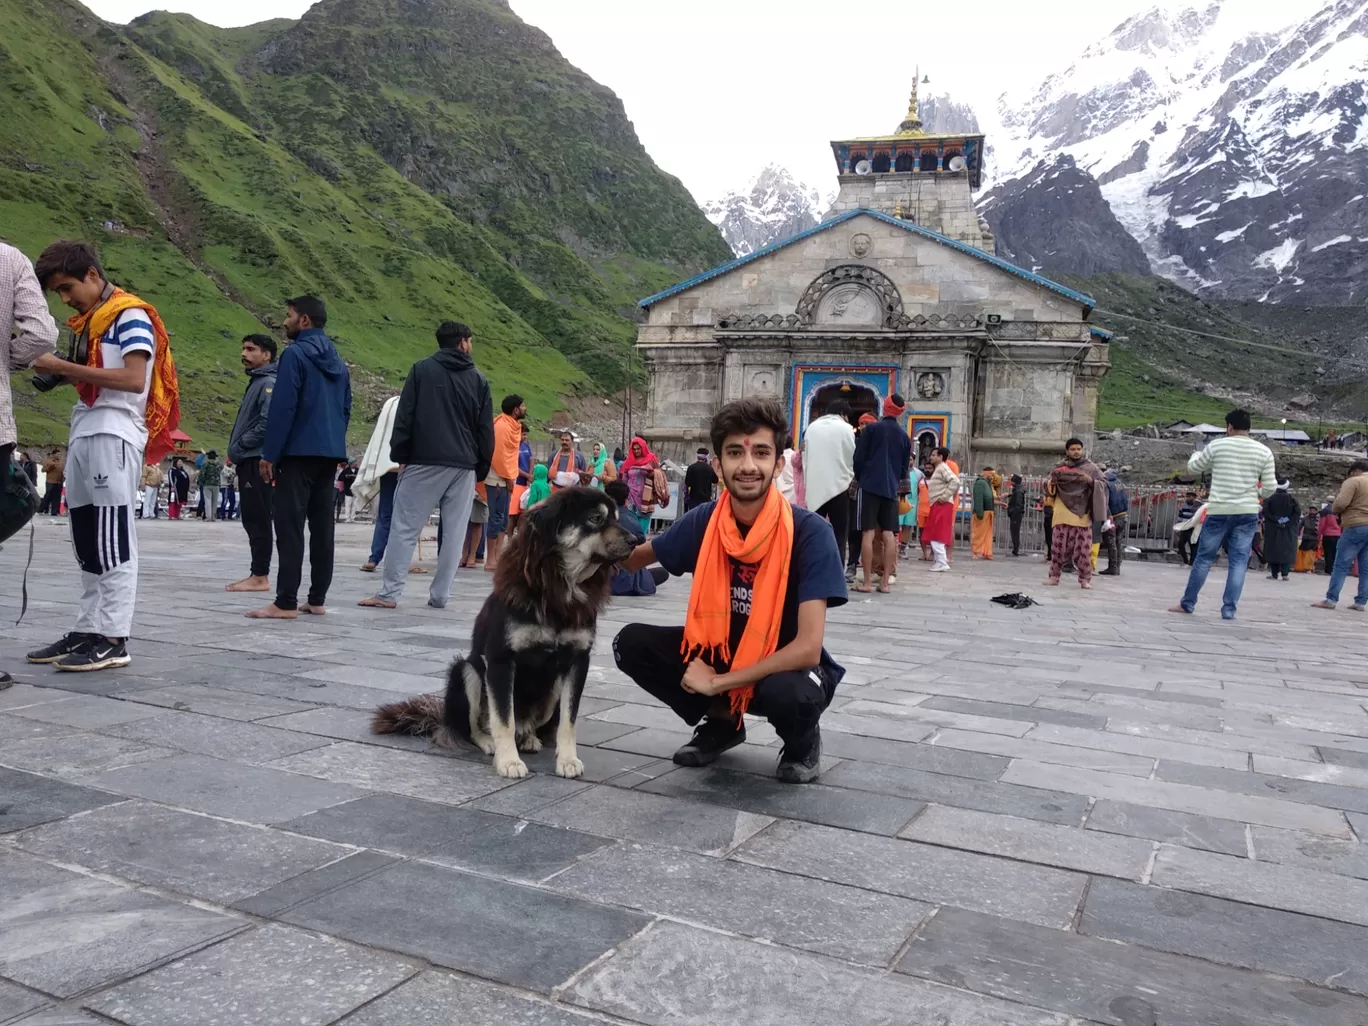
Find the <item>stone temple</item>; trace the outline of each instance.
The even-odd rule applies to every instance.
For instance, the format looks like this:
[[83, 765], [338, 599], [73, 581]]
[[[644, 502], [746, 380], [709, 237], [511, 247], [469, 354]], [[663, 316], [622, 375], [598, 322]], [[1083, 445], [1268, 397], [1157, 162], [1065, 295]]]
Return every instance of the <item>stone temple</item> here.
[[646, 435], [661, 454], [681, 458], [706, 440], [708, 420], [722, 402], [748, 395], [776, 396], [787, 406], [795, 439], [839, 395], [860, 412], [879, 413], [884, 398], [895, 391], [907, 400], [906, 425], [920, 458], [933, 446], [947, 445], [965, 471], [988, 465], [1013, 471], [1041, 471], [1051, 466], [1071, 434], [1086, 438], [1094, 430], [1098, 388], [1109, 366], [1108, 333], [1088, 325], [1094, 299], [995, 256], [993, 237], [974, 211], [973, 193], [981, 184], [984, 136], [926, 134], [919, 118], [915, 79], [907, 116], [893, 135], [832, 142], [840, 189], [832, 209], [819, 225], [640, 300], [645, 316], [636, 341], [649, 376]]

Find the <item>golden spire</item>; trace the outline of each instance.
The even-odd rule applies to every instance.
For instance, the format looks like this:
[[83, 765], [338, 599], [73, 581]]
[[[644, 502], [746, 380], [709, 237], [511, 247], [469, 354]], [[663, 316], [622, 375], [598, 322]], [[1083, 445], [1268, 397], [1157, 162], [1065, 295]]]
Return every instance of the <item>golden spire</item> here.
[[914, 75], [908, 109], [904, 119], [898, 126], [897, 135], [905, 137], [919, 136], [923, 134], [923, 123], [920, 119], [918, 105], [918, 84], [921, 79], [919, 65]]

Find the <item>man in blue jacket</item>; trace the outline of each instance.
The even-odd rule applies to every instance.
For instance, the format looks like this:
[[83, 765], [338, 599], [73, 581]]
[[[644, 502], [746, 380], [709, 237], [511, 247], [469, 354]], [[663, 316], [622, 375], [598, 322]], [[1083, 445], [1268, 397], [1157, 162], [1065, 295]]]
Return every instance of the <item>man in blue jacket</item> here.
[[[323, 301], [307, 294], [288, 301], [284, 328], [291, 343], [279, 358], [276, 384], [271, 399], [259, 466], [261, 480], [274, 483], [273, 512], [278, 560], [276, 599], [272, 604], [244, 615], [253, 618], [295, 619], [300, 612], [322, 615], [333, 572], [334, 536], [334, 476], [337, 465], [346, 458], [346, 433], [352, 405], [349, 372], [324, 328], [327, 318]], [[302, 579], [305, 522], [309, 525], [311, 578], [307, 603], [298, 604], [297, 593]]]
[[910, 437], [898, 422], [906, 407], [902, 397], [895, 393], [884, 401], [882, 419], [863, 428], [858, 437], [854, 457], [854, 471], [860, 490], [862, 544], [863, 584], [854, 586], [854, 591], [868, 593], [871, 589], [876, 535], [881, 535], [881, 568], [884, 574], [879, 592], [889, 593], [896, 569], [899, 516], [898, 492], [900, 483], [909, 472], [911, 453]]
[[1124, 541], [1128, 519], [1129, 499], [1125, 488], [1120, 481], [1116, 469], [1109, 469], [1104, 473], [1108, 491], [1109, 517], [1112, 527], [1102, 532], [1102, 541], [1108, 555], [1108, 567], [1099, 573], [1103, 576], [1119, 576], [1124, 556]]

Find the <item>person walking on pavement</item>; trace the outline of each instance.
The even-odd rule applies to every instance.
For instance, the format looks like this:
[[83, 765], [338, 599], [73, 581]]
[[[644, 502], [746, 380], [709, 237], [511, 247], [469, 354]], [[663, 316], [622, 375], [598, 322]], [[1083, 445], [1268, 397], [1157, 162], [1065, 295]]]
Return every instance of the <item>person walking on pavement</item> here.
[[[49, 311], [32, 265], [20, 250], [0, 242], [0, 473], [8, 468], [17, 442], [17, 427], [14, 419], [10, 377], [11, 371], [27, 366], [44, 354], [51, 352], [58, 338], [58, 329]], [[13, 685], [9, 673], [0, 672], [0, 691]]]
[[805, 495], [808, 508], [829, 522], [835, 535], [837, 547], [843, 567], [847, 565], [851, 510], [849, 490], [854, 477], [855, 431], [849, 421], [850, 406], [846, 400], [837, 398], [829, 404], [824, 415], [812, 421], [803, 436], [801, 451], [804, 469]]
[[1120, 482], [1118, 472], [1114, 469], [1108, 469], [1104, 474], [1108, 493], [1109, 526], [1103, 529], [1102, 540], [1108, 556], [1108, 564], [1106, 570], [1100, 571], [1099, 576], [1120, 576], [1124, 554], [1124, 541], [1128, 519], [1129, 498], [1125, 488]]
[[156, 519], [158, 514], [159, 494], [161, 486], [165, 480], [165, 475], [159, 464], [148, 464], [143, 467], [141, 478], [141, 484], [143, 496], [140, 514], [140, 519]]
[[708, 448], [699, 448], [696, 453], [696, 461], [686, 470], [684, 483], [685, 491], [684, 512], [688, 512], [697, 507], [712, 501], [718, 479], [710, 459]]
[[938, 447], [930, 452], [931, 473], [927, 480], [929, 510], [924, 536], [930, 545], [933, 558], [929, 572], [948, 572], [950, 567], [946, 548], [953, 544], [954, 525], [960, 485], [959, 476], [951, 469], [950, 450], [945, 447]]
[[1177, 550], [1184, 565], [1190, 565], [1193, 553], [1192, 528], [1188, 524], [1203, 505], [1197, 493], [1189, 491], [1185, 496], [1183, 504], [1177, 509], [1174, 530]]
[[1184, 594], [1172, 612], [1192, 614], [1209, 572], [1223, 546], [1227, 552], [1227, 578], [1221, 613], [1222, 619], [1234, 619], [1247, 572], [1250, 550], [1258, 523], [1260, 497], [1267, 497], [1275, 490], [1277, 477], [1274, 457], [1270, 449], [1250, 436], [1251, 418], [1247, 411], [1236, 409], [1226, 415], [1227, 436], [1214, 438], [1202, 449], [1191, 456], [1188, 462], [1189, 473], [1197, 475], [1211, 474], [1206, 516]]
[[857, 441], [854, 456], [854, 473], [859, 482], [861, 497], [861, 513], [863, 584], [853, 586], [856, 592], [871, 593], [876, 536], [880, 537], [883, 578], [878, 591], [889, 594], [896, 571], [899, 485], [907, 475], [911, 456], [911, 440], [898, 422], [906, 407], [901, 396], [894, 393], [885, 400], [882, 419], [864, 428]]
[[1091, 590], [1093, 525], [1107, 520], [1108, 496], [1105, 479], [1100, 469], [1085, 457], [1083, 442], [1076, 437], [1066, 441], [1065, 458], [1051, 471], [1045, 486], [1046, 501], [1053, 505], [1053, 538], [1048, 585], [1058, 586], [1066, 563], [1072, 560], [1082, 589]]
[[521, 424], [527, 413], [526, 404], [521, 395], [511, 394], [504, 397], [501, 403], [501, 413], [493, 419], [494, 445], [490, 468], [484, 480], [487, 508], [485, 526], [486, 555], [485, 571], [491, 573], [495, 572], [504, 537], [508, 530], [511, 492], [518, 477], [518, 455], [521, 438]]
[[391, 460], [391, 445], [394, 420], [400, 397], [396, 395], [386, 400], [382, 407], [361, 462], [357, 479], [352, 488], [362, 506], [374, 505], [374, 523], [368, 561], [359, 568], [366, 572], [374, 572], [383, 558], [387, 547], [392, 518], [393, 500], [400, 467]]
[[183, 505], [187, 503], [190, 485], [190, 476], [185, 467], [182, 459], [178, 457], [173, 460], [169, 476], [168, 493], [168, 518], [179, 521]]
[[[263, 484], [273, 484], [272, 509], [278, 560], [275, 601], [264, 607], [244, 614], [251, 618], [295, 619], [299, 613], [322, 615], [333, 574], [335, 528], [332, 517], [334, 470], [345, 457], [347, 428], [351, 411], [352, 395], [348, 369], [324, 329], [328, 318], [324, 302], [307, 294], [288, 301], [284, 328], [291, 343], [280, 357], [258, 467]], [[303, 567], [305, 522], [309, 529], [310, 584], [306, 603], [297, 602]]]
[[38, 510], [39, 514], [60, 515], [65, 468], [64, 459], [59, 455], [53, 455], [43, 462], [42, 469], [44, 474], [45, 488], [43, 498]]
[[486, 378], [476, 368], [472, 357], [473, 333], [464, 323], [446, 321], [437, 330], [438, 351], [413, 366], [403, 387], [392, 432], [391, 459], [402, 467], [396, 488], [389, 541], [384, 559], [382, 587], [377, 594], [358, 603], [364, 607], [394, 609], [402, 595], [416, 542], [434, 507], [439, 507], [446, 543], [439, 547], [438, 564], [430, 586], [428, 606], [444, 609], [460, 559], [477, 484], [488, 475], [495, 450], [491, 392]]
[[201, 500], [204, 507], [206, 521], [214, 521], [219, 519], [219, 509], [221, 482], [224, 464], [215, 450], [210, 450], [204, 462], [199, 469], [197, 482], [201, 492]]
[[1350, 466], [1347, 477], [1331, 506], [1332, 513], [1339, 518], [1341, 531], [1325, 599], [1312, 605], [1316, 608], [1334, 609], [1339, 601], [1342, 587], [1352, 568], [1357, 565], [1358, 583], [1355, 601], [1350, 608], [1358, 613], [1368, 610], [1368, 460], [1358, 459]]
[[1277, 482], [1277, 490], [1274, 495], [1267, 499], [1263, 507], [1264, 529], [1264, 556], [1270, 571], [1270, 579], [1288, 580], [1296, 555], [1297, 545], [1301, 527], [1301, 511], [1298, 501], [1290, 494], [1290, 480], [1284, 479]]
[[1011, 556], [1020, 557], [1021, 527], [1026, 511], [1026, 494], [1023, 479], [1020, 474], [1013, 474], [1010, 479], [1011, 489], [1007, 503], [1007, 514], [1008, 518], [1011, 544]]
[[266, 436], [269, 410], [279, 368], [276, 362], [277, 346], [275, 339], [265, 334], [252, 334], [243, 338], [241, 345], [241, 362], [248, 381], [229, 439], [228, 456], [237, 470], [241, 522], [248, 538], [250, 559], [248, 576], [225, 586], [229, 592], [265, 592], [270, 590], [269, 576], [273, 550], [272, 500], [274, 490], [260, 475], [261, 450]]
[[1339, 518], [1333, 509], [1333, 497], [1322, 506], [1319, 519], [1319, 527], [1320, 543], [1323, 554], [1325, 574], [1332, 574], [1337, 552], [1339, 539], [1342, 534], [1342, 528]]

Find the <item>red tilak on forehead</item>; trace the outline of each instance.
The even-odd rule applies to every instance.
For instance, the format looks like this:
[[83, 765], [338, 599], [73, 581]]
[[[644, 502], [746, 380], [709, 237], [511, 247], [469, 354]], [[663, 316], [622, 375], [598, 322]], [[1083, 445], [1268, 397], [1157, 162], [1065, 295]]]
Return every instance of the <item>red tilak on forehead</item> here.
[[747, 447], [751, 446], [751, 442], [749, 438], [745, 438], [747, 439], [743, 439], [743, 445]]

